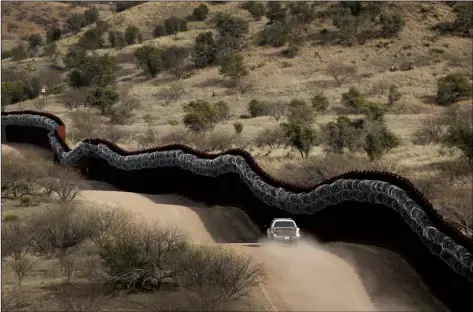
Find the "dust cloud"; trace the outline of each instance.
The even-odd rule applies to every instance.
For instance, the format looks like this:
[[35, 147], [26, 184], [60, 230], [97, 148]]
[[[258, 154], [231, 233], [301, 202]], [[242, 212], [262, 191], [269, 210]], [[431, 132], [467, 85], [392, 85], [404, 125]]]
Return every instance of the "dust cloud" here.
[[342, 243], [322, 244], [311, 238], [304, 238], [296, 245], [290, 246], [264, 239], [259, 242], [260, 246], [255, 254], [257, 258], [263, 259], [268, 271], [268, 280], [266, 288], [277, 294], [286, 310], [299, 311], [422, 311], [428, 310], [445, 311], [433, 296], [427, 292], [419, 277], [416, 276], [412, 268], [398, 255], [382, 248]]

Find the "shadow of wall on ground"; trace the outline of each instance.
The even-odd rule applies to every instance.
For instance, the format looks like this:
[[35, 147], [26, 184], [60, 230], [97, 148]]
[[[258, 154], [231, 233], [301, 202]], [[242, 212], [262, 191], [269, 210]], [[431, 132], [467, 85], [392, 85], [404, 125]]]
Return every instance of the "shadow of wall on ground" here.
[[[296, 215], [268, 206], [259, 200], [241, 180], [237, 174], [229, 173], [216, 177], [206, 177], [193, 174], [183, 169], [171, 167], [130, 171], [121, 170], [111, 166], [103, 159], [90, 157], [86, 157], [81, 164], [83, 173], [90, 179], [104, 181], [125, 191], [152, 194], [178, 194], [206, 204], [210, 210], [213, 205], [238, 207], [245, 211], [262, 232], [273, 217], [293, 217], [303, 231], [312, 233], [320, 242], [339, 241], [362, 243], [376, 245], [391, 249], [401, 254], [414, 268], [436, 296], [454, 311], [473, 310], [473, 303], [470, 298], [473, 288], [473, 283], [456, 273], [438, 257], [434, 256], [407, 224], [394, 210], [383, 206], [348, 202], [327, 208], [313, 215]], [[7, 126], [5, 132], [9, 142], [33, 144], [45, 148], [50, 148], [47, 137], [48, 130], [32, 127]], [[215, 220], [203, 220], [212, 236], [212, 227], [209, 223]], [[369, 175], [360, 176], [352, 172], [351, 177], [369, 179]], [[87, 140], [92, 144], [99, 144], [102, 140]], [[463, 245], [469, 247], [467, 240], [459, 238], [459, 243], [467, 242]], [[58, 137], [67, 150], [71, 150], [65, 144], [63, 138]], [[417, 202], [415, 192], [411, 192], [410, 196]], [[444, 287], [447, 285], [455, 285], [455, 287]], [[208, 154], [205, 158], [214, 157]], [[372, 179], [377, 178], [374, 173]], [[138, 151], [132, 154], [143, 153]]]

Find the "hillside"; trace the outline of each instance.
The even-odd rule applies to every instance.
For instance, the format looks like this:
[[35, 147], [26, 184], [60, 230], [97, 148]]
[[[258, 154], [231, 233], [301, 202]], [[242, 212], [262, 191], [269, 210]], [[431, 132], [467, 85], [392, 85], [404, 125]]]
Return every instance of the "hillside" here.
[[[40, 81], [56, 92], [46, 97], [44, 110], [58, 115], [67, 123], [72, 144], [92, 135], [109, 139], [128, 149], [173, 142], [193, 143], [206, 150], [219, 150], [235, 146], [247, 148], [268, 172], [285, 179], [302, 183], [315, 182], [323, 178], [352, 169], [384, 169], [402, 174], [413, 180], [445, 215], [465, 225], [471, 225], [471, 172], [458, 149], [445, 150], [438, 141], [429, 142], [425, 137], [435, 132], [428, 124], [449, 110], [435, 101], [438, 79], [457, 72], [472, 80], [472, 37], [434, 30], [435, 25], [454, 23], [458, 14], [453, 6], [442, 3], [386, 3], [383, 10], [399, 14], [404, 22], [402, 30], [391, 38], [376, 37], [348, 46], [338, 43], [339, 31], [332, 18], [338, 3], [318, 3], [315, 8], [316, 16], [301, 32], [304, 43], [298, 44], [297, 55], [292, 58], [282, 54], [291, 42], [279, 47], [256, 45], [259, 33], [269, 26], [267, 16], [257, 20], [239, 3], [233, 2], [208, 4], [209, 14], [204, 21], [188, 20], [187, 30], [154, 38], [154, 29], [172, 15], [185, 20], [203, 2], [147, 2], [116, 13], [112, 5], [96, 4], [100, 18], [107, 26], [107, 32], [124, 32], [130, 25], [137, 28], [143, 40], [119, 49], [111, 48], [109, 37], [104, 34], [102, 43], [96, 54], [116, 56], [118, 67], [114, 89], [120, 96], [117, 106], [134, 108], [132, 112], [119, 122], [98, 114], [95, 109], [81, 107], [70, 109], [65, 103], [84, 101], [88, 90], [67, 87], [66, 54], [96, 23], [85, 27], [76, 34], [65, 34], [56, 42], [57, 50], [52, 57], [38, 53], [33, 57], [15, 61], [10, 57], [2, 60], [2, 78], [14, 81], [18, 75], [38, 76]], [[248, 33], [240, 53], [248, 72], [236, 87], [231, 85], [232, 80], [220, 74], [218, 66], [195, 68], [191, 54], [183, 60], [184, 75], [180, 80], [167, 71], [161, 71], [154, 79], [143, 74], [143, 68], [137, 67], [133, 52], [144, 45], [164, 49], [175, 46], [193, 49], [197, 35], [210, 31], [217, 34], [216, 23], [218, 13], [227, 13], [248, 22]], [[362, 93], [364, 100], [386, 106], [392, 84], [400, 97], [384, 116], [387, 127], [401, 142], [396, 146], [371, 163], [363, 151], [334, 155], [327, 153], [323, 143], [323, 126], [343, 115], [355, 120], [362, 115], [346, 109], [341, 96], [354, 86]], [[277, 144], [258, 144], [254, 141], [264, 129], [272, 129], [278, 125], [274, 118], [267, 116], [248, 118], [248, 103], [253, 99], [270, 103], [280, 101], [303, 100], [309, 103], [316, 92], [323, 92], [330, 105], [327, 112], [318, 115], [311, 123], [318, 134], [308, 158], [301, 158], [297, 149], [281, 147]], [[189, 134], [183, 130], [183, 105], [196, 100], [228, 103], [230, 116], [217, 124], [205, 142], [202, 134]], [[9, 49], [25, 36], [38, 33], [44, 37], [46, 30], [36, 24], [30, 3], [9, 4], [7, 8], [2, 7], [2, 40]], [[67, 20], [69, 13], [83, 13], [88, 8], [80, 7], [72, 8], [70, 4], [43, 2], [38, 12], [45, 20], [57, 19], [60, 24]], [[342, 64], [353, 71], [340, 87], [331, 75], [331, 67]], [[42, 108], [41, 100], [34, 98], [6, 106], [6, 110]], [[471, 108], [471, 97], [458, 100], [452, 107]], [[244, 127], [240, 136], [233, 138], [235, 121]], [[389, 70], [410, 64], [408, 70]], [[283, 116], [279, 125], [288, 119]]]

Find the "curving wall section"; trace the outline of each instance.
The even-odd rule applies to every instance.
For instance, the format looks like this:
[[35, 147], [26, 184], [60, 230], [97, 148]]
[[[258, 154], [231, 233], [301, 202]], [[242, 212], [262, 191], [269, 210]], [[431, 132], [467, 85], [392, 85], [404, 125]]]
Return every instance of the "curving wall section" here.
[[30, 111], [2, 113], [2, 121], [7, 141], [32, 144], [53, 150], [55, 162], [78, 168], [89, 179], [102, 180], [127, 191], [151, 194], [175, 193], [213, 205], [231, 205], [241, 207], [262, 230], [273, 217], [293, 217], [304, 231], [312, 233], [321, 241], [346, 241], [373, 244], [392, 249], [403, 255], [415, 269], [435, 295], [453, 311], [473, 310], [473, 239], [464, 235], [453, 225], [440, 216], [425, 197], [406, 179], [388, 172], [350, 172], [330, 179], [311, 187], [292, 184], [277, 180], [262, 170], [248, 152], [241, 150], [232, 150], [219, 154], [203, 153], [182, 145], [170, 145], [142, 151], [126, 151], [107, 141], [96, 139], [83, 140], [73, 150], [65, 143], [65, 126], [61, 119], [54, 115]]

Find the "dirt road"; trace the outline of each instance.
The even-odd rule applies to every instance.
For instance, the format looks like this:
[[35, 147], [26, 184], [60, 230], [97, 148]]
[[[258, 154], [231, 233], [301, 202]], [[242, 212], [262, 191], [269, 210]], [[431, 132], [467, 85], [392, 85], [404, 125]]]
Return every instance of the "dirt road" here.
[[[269, 303], [269, 310], [286, 311], [407, 311], [442, 310], [437, 300], [430, 295], [412, 269], [400, 256], [384, 249], [351, 244], [337, 243], [321, 245], [307, 239], [297, 246], [287, 247], [260, 241], [261, 234], [241, 210], [229, 207], [207, 207], [177, 196], [148, 195], [122, 192], [104, 184], [95, 182], [84, 182], [81, 197], [85, 200], [116, 205], [133, 212], [148, 222], [157, 222], [165, 226], [176, 226], [186, 232], [196, 243], [207, 244], [221, 243], [246, 253], [263, 263], [268, 272], [268, 282], [260, 288]], [[14, 145], [15, 150], [20, 151], [21, 147]]]

